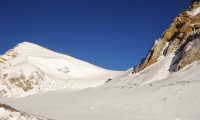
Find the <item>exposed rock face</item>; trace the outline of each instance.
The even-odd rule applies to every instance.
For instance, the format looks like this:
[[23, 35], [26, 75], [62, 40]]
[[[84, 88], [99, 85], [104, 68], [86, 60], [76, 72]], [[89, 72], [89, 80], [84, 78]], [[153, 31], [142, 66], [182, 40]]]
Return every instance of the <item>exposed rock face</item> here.
[[192, 0], [191, 3], [190, 7], [186, 10], [181, 12], [174, 20], [169, 27], [163, 34], [160, 39], [156, 41], [151, 49], [145, 59], [143, 59], [139, 65], [135, 68], [133, 72], [137, 72], [141, 71], [147, 67], [158, 61], [159, 57], [162, 56], [166, 56], [171, 53], [175, 51], [175, 56], [173, 62], [171, 66], [170, 71], [177, 71], [181, 69], [187, 65], [199, 59], [200, 57], [200, 37], [199, 33], [200, 29], [200, 0]]
[[199, 6], [200, 5], [199, 0], [191, 0], [191, 4], [190, 8], [195, 8]]

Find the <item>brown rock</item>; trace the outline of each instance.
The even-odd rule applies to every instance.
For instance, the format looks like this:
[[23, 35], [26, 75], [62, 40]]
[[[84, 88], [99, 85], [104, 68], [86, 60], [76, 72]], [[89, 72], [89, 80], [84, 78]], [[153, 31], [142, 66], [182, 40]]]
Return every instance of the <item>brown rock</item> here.
[[143, 59], [136, 69], [135, 68], [134, 72], [138, 72], [142, 70], [156, 62], [157, 62], [158, 58], [162, 55], [161, 50], [162, 52], [166, 44], [166, 42], [161, 39], [157, 41], [157, 43], [156, 41], [148, 54], [145, 59]]
[[[199, 14], [195, 16], [191, 16], [186, 12], [189, 11], [193, 10], [196, 8], [200, 6], [200, 0], [194, 0], [194, 2], [193, 0], [189, 9], [184, 11], [177, 16], [166, 31], [165, 31], [160, 40], [155, 43], [152, 47], [147, 55], [141, 62], [134, 70], [134, 72], [138, 72], [141, 71], [151, 65], [155, 63], [161, 55], [167, 55], [173, 52], [175, 52], [176, 53], [175, 61], [173, 60], [174, 67], [172, 71], [177, 71], [189, 64], [200, 58], [200, 42], [196, 42], [200, 40], [199, 40], [193, 43], [196, 44], [189, 49], [190, 44], [193, 38], [199, 34], [200, 32], [200, 14]], [[195, 30], [199, 29], [199, 31]], [[178, 59], [176, 59], [177, 56]]]
[[175, 27], [171, 28], [165, 32], [162, 38], [163, 40], [167, 42], [171, 40], [171, 39], [176, 32], [178, 30], [174, 29], [174, 28]]
[[164, 55], [166, 56], [174, 51], [178, 46], [180, 39], [176, 39], [172, 41], [171, 41], [165, 51]]
[[179, 60], [175, 61], [175, 66], [176, 64], [174, 71], [177, 71], [183, 68], [187, 65], [192, 63], [197, 60], [200, 59], [200, 35], [197, 35], [194, 41], [190, 41], [190, 42], [186, 44], [182, 52], [183, 53], [179, 55], [177, 59]]
[[200, 28], [200, 24], [196, 24], [194, 25], [195, 29], [199, 29]]
[[198, 0], [192, 0], [191, 3], [191, 8], [195, 8], [199, 6], [200, 5], [200, 1]]
[[178, 39], [183, 39], [183, 38], [185, 35], [186, 34], [182, 32], [178, 35]]
[[190, 25], [186, 25], [188, 26], [185, 26], [179, 31], [183, 33], [188, 33], [192, 31], [193, 31], [193, 27]]

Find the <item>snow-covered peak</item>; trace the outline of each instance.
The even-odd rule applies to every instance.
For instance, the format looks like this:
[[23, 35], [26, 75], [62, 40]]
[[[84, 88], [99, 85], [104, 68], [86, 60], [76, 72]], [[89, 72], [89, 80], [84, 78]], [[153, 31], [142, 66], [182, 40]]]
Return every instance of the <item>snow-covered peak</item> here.
[[11, 50], [7, 51], [4, 55], [0, 56], [0, 96], [8, 96], [19, 95], [22, 93], [26, 92], [26, 94], [31, 94], [39, 91], [53, 90], [65, 88], [76, 89], [81, 89], [91, 87], [95, 87], [103, 84], [109, 79], [115, 76], [118, 72], [104, 69], [84, 61], [74, 58], [70, 56], [54, 52], [38, 45], [28, 42], [24, 42], [19, 44]]
[[27, 61], [29, 62], [34, 59], [34, 60], [39, 59], [38, 64], [41, 59], [41, 61], [45, 60], [47, 64], [48, 62], [49, 61], [56, 63], [56, 61], [60, 64], [68, 62], [67, 63], [73, 64], [80, 67], [91, 68], [97, 69], [101, 71], [106, 71], [105, 69], [101, 68], [84, 61], [80, 60], [77, 59], [70, 56], [58, 53], [55, 52], [46, 48], [40, 46], [36, 44], [28, 42], [23, 42], [21, 43], [20, 43], [15, 47], [7, 52], [6, 52], [5, 56], [6, 54], [5, 58], [12, 55], [15, 56], [10, 58], [10, 59], [14, 59], [16, 63], [16, 61], [27, 62]]
[[51, 57], [49, 56], [54, 56], [56, 53], [58, 57], [59, 54], [55, 52], [43, 47], [33, 43], [27, 42], [23, 42], [21, 43], [20, 43], [14, 47], [13, 51], [19, 54], [25, 54], [29, 56], [47, 56]]
[[20, 45], [27, 46], [40, 46], [36, 44], [29, 42], [25, 41], [18, 44], [20, 47]]
[[[43, 47], [33, 43], [29, 42], [22, 42], [18, 44], [17, 44], [15, 48], [14, 49], [19, 51], [26, 50], [30, 50], [28, 51], [32, 50], [33, 51], [37, 50], [46, 51], [47, 49]], [[49, 51], [50, 51], [50, 50], [49, 49]], [[53, 52], [53, 51], [52, 50], [52, 52]]]

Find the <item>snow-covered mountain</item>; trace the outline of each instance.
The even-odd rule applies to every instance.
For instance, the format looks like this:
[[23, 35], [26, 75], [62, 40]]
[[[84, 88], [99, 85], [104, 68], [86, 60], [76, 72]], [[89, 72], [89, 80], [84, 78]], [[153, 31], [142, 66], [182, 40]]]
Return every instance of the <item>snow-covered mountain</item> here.
[[101, 68], [80, 60], [73, 58], [69, 56], [57, 53], [44, 48], [32, 43], [24, 42], [19, 44], [15, 47], [4, 54], [4, 55], [0, 56], [0, 97], [8, 97], [16, 95], [21, 95], [30, 94], [41, 91], [62, 89], [64, 88], [77, 89], [81, 89], [91, 87], [95, 87], [103, 84], [107, 80], [119, 73], [119, 72], [112, 71]]

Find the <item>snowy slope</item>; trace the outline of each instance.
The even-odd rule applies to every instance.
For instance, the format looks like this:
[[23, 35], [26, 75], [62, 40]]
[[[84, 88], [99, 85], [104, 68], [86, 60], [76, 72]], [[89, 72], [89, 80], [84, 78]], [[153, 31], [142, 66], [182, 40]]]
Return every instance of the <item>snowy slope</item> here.
[[95, 88], [90, 88], [82, 90], [76, 91], [66, 89], [53, 92], [43, 93], [22, 98], [10, 98], [0, 99], [1, 102], [8, 104], [16, 108], [26, 112], [59, 120], [64, 120], [67, 118], [71, 120], [141, 120], [199, 120], [200, 116], [200, 72], [200, 61], [198, 60], [188, 65], [179, 71], [175, 72], [170, 72], [170, 70], [173, 66], [173, 62], [177, 55], [173, 51], [173, 53], [166, 56], [161, 56], [158, 61], [145, 69], [137, 73], [133, 73], [133, 67], [125, 72], [123, 72], [111, 80], [107, 82], [103, 85]]
[[107, 79], [111, 78], [120, 72], [111, 71], [101, 68], [80, 60], [73, 58], [69, 56], [57, 53], [44, 48], [32, 43], [26, 42], [18, 44], [15, 48], [10, 50], [0, 57], [1, 62], [0, 63], [0, 97], [8, 97], [16, 95], [20, 95], [21, 96], [35, 93], [36, 92], [50, 90], [54, 90], [66, 88], [75, 89], [82, 89], [90, 87], [95, 87], [100, 85], [104, 83]]
[[[172, 53], [166, 56], [162, 55], [157, 62], [137, 73], [133, 73], [133, 68], [119, 74], [118, 71], [116, 77], [102, 85], [96, 88], [80, 89], [83, 85], [93, 87], [100, 85], [97, 81], [101, 80], [105, 82], [102, 76], [109, 78], [108, 76], [113, 74], [116, 75], [116, 72], [106, 70], [93, 66], [91, 67], [97, 70], [90, 74], [86, 72], [78, 72], [78, 73], [86, 76], [77, 76], [82, 79], [77, 79], [70, 83], [71, 89], [58, 90], [53, 92], [51, 91], [20, 98], [1, 98], [0, 101], [23, 111], [41, 116], [58, 120], [64, 120], [68, 119], [73, 120], [199, 120], [200, 116], [200, 61], [198, 60], [186, 66], [182, 70], [175, 72], [169, 70], [174, 67], [172, 66], [177, 55], [174, 51]], [[65, 73], [57, 73], [55, 77], [50, 75], [57, 72], [54, 68], [52, 64], [60, 65], [50, 60], [52, 62], [45, 65], [46, 62], [41, 62], [42, 60], [32, 55], [35, 58], [31, 61], [30, 59], [28, 65], [32, 64], [34, 70], [36, 65], [45, 75], [50, 76], [49, 78], [53, 77], [58, 80], [59, 74], [65, 75]], [[68, 79], [75, 76], [69, 72], [66, 73], [69, 75]], [[15, 68], [10, 69], [6, 68], [6, 70], [11, 71]], [[79, 91], [75, 91], [72, 89], [79, 89]], [[88, 63], [83, 63], [84, 65], [88, 65]], [[48, 69], [46, 73], [44, 68]], [[29, 72], [23, 72], [28, 75]], [[199, 41], [198, 37], [195, 41]], [[19, 68], [23, 68], [20, 64]], [[41, 55], [41, 57], [46, 55], [39, 54]], [[15, 72], [18, 69], [16, 66]], [[48, 80], [55, 81], [52, 79], [48, 79]], [[55, 55], [51, 56], [55, 58]], [[38, 67], [42, 66], [42, 68]], [[51, 72], [51, 74], [47, 73]], [[45, 88], [46, 84], [44, 84]]]
[[172, 59], [174, 55], [172, 54], [166, 57], [161, 57], [158, 62], [144, 70], [136, 74], [132, 74], [132, 70], [131, 69], [124, 73], [118, 76], [114, 79], [101, 86], [100, 87], [77, 91], [76, 92], [65, 90], [35, 95], [17, 99], [13, 98], [0, 99], [4, 103], [10, 104], [18, 109], [31, 113], [51, 118], [58, 120], [63, 120], [67, 119], [74, 120], [139, 120], [199, 120], [200, 116], [200, 70], [200, 61], [197, 61], [181, 70], [173, 73], [167, 72], [169, 68], [169, 64]]

